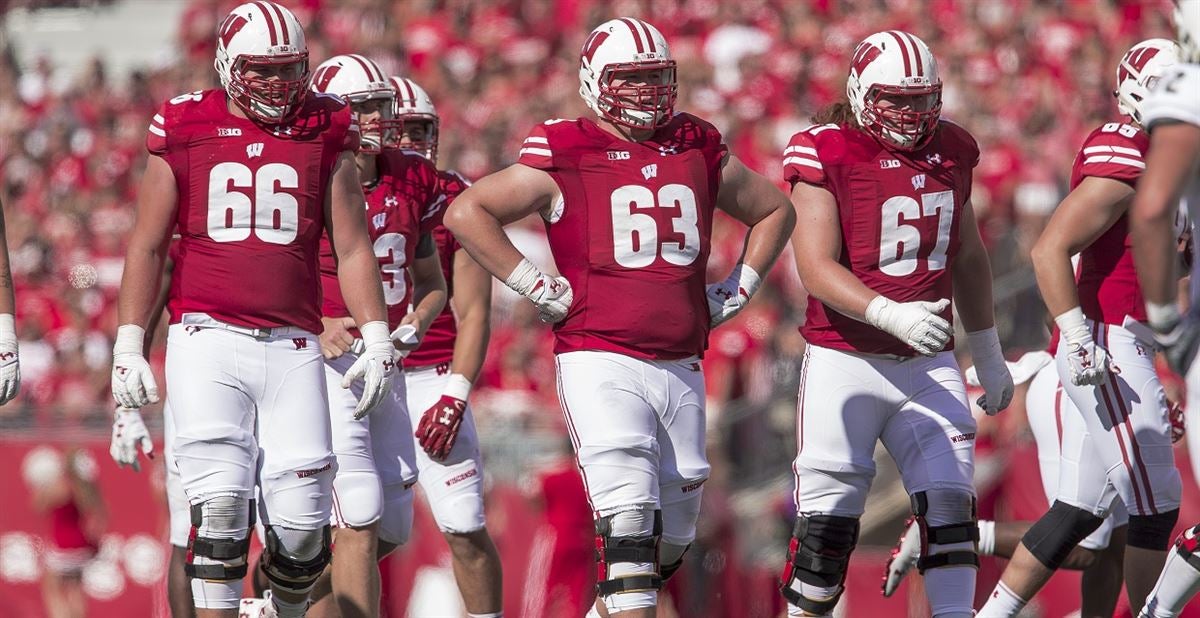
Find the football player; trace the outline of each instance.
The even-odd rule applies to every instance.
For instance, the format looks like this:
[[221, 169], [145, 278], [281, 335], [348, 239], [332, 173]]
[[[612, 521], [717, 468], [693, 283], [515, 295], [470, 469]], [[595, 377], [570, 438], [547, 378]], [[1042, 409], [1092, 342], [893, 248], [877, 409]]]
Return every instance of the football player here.
[[[417, 472], [404, 379], [395, 379], [378, 415], [355, 417], [356, 394], [337, 387], [357, 359], [355, 323], [337, 286], [337, 262], [333, 246], [325, 239], [321, 246], [321, 274], [324, 296], [320, 342], [326, 368], [337, 471], [333, 483], [334, 556], [330, 568], [332, 598], [321, 594], [326, 588], [322, 582], [316, 590], [310, 616], [378, 616], [380, 597], [378, 560], [408, 540], [412, 522], [413, 487]], [[337, 95], [348, 103], [362, 135], [355, 159], [366, 198], [366, 220], [382, 280], [389, 327], [398, 340], [404, 328], [411, 328], [410, 341], [396, 342], [402, 355], [413, 349], [445, 304], [447, 292], [431, 231], [441, 219], [444, 202], [436, 169], [425, 157], [391, 147], [392, 116], [396, 93], [386, 75], [372, 60], [357, 54], [335, 56], [321, 64], [313, 73], [312, 90]]]
[[[468, 255], [446, 228], [439, 224], [433, 231], [442, 270], [451, 299], [423, 338], [421, 346], [406, 358], [404, 372], [409, 410], [422, 414], [415, 433], [418, 480], [430, 504], [433, 516], [451, 551], [453, 569], [469, 617], [474, 618], [498, 618], [502, 611], [502, 574], [500, 558], [485, 526], [481, 453], [476, 428], [468, 402], [471, 386], [479, 376], [490, 334], [491, 276]], [[396, 92], [395, 133], [400, 148], [422, 154], [436, 166], [440, 119], [428, 93], [411, 79], [393, 76], [391, 82]], [[442, 195], [451, 201], [471, 184], [455, 170], [438, 170]]]
[[[1182, 485], [1174, 463], [1168, 403], [1154, 366], [1154, 340], [1145, 326], [1146, 312], [1133, 263], [1126, 214], [1143, 171], [1147, 137], [1141, 130], [1142, 104], [1150, 85], [1178, 60], [1174, 42], [1153, 38], [1131, 47], [1117, 67], [1117, 88], [1114, 92], [1122, 118], [1102, 124], [1086, 138], [1074, 162], [1070, 193], [1060, 204], [1031, 252], [1041, 293], [1061, 335], [1055, 358], [1063, 393], [1072, 401], [1071, 413], [1061, 415], [1061, 459], [1057, 494], [1048, 511], [1028, 531], [979, 616], [1014, 617], [1060, 566], [1077, 544], [1094, 547], [1112, 532], [1104, 522], [1111, 512], [1115, 523], [1127, 518], [1124, 578], [1131, 605], [1139, 607], [1150, 589], [1177, 521]], [[1118, 588], [1110, 584], [1085, 596], [1087, 616], [1111, 615], [1117, 601]], [[1077, 270], [1071, 263], [1074, 254], [1080, 254]]]
[[[266, 547], [263, 568], [274, 594], [273, 609], [280, 616], [303, 616], [309, 592], [329, 559], [333, 460], [324, 367], [316, 341], [321, 324], [318, 248], [321, 236], [328, 234], [338, 254], [339, 286], [365, 340], [365, 351], [346, 375], [343, 387], [362, 378], [363, 394], [354, 413], [368, 415], [390, 391], [394, 361], [379, 273], [361, 211], [363, 196], [353, 158], [360, 136], [347, 106], [335, 96], [308, 95], [308, 55], [302, 26], [289, 9], [261, 0], [236, 7], [218, 28], [216, 67], [224, 88], [181, 94], [163, 105], [149, 127], [146, 144], [151, 154], [140, 187], [135, 227], [129, 240], [119, 300], [120, 325], [114, 347], [112, 386], [115, 400], [128, 409], [159, 400], [157, 386], [143, 353], [144, 337], [172, 230], [181, 234], [168, 302], [170, 313], [166, 374], [175, 433], [174, 454], [191, 513], [187, 568], [199, 617], [236, 616], [252, 526], [257, 514], [265, 526]], [[258, 505], [253, 499], [256, 483], [262, 492]]]
[[[1196, 312], [1198, 298], [1193, 288], [1190, 314], [1185, 318], [1175, 302], [1177, 261], [1171, 244], [1176, 206], [1185, 192], [1192, 222], [1196, 221], [1196, 205], [1200, 203], [1200, 87], [1200, 0], [1176, 0], [1174, 14], [1182, 62], [1164, 74], [1143, 103], [1144, 122], [1150, 137], [1145, 172], [1132, 206], [1131, 233], [1138, 275], [1144, 290], [1148, 320], [1173, 367], [1186, 377], [1189, 402], [1200, 401], [1200, 371], [1194, 361], [1200, 330]], [[1158, 618], [1178, 616], [1190, 599], [1200, 590], [1200, 524], [1180, 534], [1152, 591], [1140, 612], [1141, 617]], [[1193, 466], [1200, 471], [1200, 438], [1197, 405], [1189, 406], [1189, 449]], [[1197, 261], [1192, 262], [1192, 283], [1197, 282]]]
[[873, 34], [854, 49], [845, 100], [818, 114], [819, 125], [794, 135], [782, 159], [798, 218], [793, 240], [797, 269], [811, 296], [803, 333], [809, 344], [803, 361], [798, 404], [798, 452], [795, 462], [797, 518], [780, 587], [791, 616], [830, 616], [844, 589], [847, 564], [858, 539], [859, 522], [875, 470], [873, 453], [880, 439], [896, 461], [911, 500], [922, 543], [919, 561], [934, 618], [970, 618], [975, 584], [977, 527], [973, 481], [975, 425], [959, 369], [952, 353], [951, 296], [955, 301], [985, 393], [978, 403], [990, 415], [1007, 408], [1014, 389], [994, 326], [990, 267], [970, 201], [972, 173], [980, 155], [975, 140], [964, 128], [940, 118], [942, 85], [935, 58], [924, 42], [907, 32], [890, 31]]
[[[795, 222], [784, 195], [730, 153], [720, 132], [706, 121], [674, 109], [677, 91], [676, 65], [664, 36], [653, 26], [635, 18], [617, 18], [599, 25], [584, 41], [580, 62], [580, 94], [597, 117], [550, 120], [533, 128], [520, 149], [518, 163], [482, 179], [459, 196], [447, 211], [446, 226], [487, 271], [533, 302], [544, 321], [555, 323], [558, 392], [596, 519], [599, 600], [589, 615], [654, 616], [658, 589], [679, 567], [694, 536], [703, 485], [710, 469], [705, 454], [705, 393], [700, 360], [711, 328], [734, 316], [747, 304], [785, 244]], [[714, 210], [719, 208], [749, 227], [741, 259], [727, 280], [705, 287]], [[536, 212], [544, 219], [553, 256], [562, 276], [551, 276], [525, 258], [506, 237], [501, 227]]]

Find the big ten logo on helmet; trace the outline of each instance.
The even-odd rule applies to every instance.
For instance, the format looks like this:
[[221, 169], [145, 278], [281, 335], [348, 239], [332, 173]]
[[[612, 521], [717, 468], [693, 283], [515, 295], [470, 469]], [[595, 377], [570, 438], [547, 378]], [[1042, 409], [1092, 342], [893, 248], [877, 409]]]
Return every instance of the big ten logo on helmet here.
[[608, 151], [607, 156], [608, 160], [629, 160], [631, 156], [630, 152], [626, 151]]

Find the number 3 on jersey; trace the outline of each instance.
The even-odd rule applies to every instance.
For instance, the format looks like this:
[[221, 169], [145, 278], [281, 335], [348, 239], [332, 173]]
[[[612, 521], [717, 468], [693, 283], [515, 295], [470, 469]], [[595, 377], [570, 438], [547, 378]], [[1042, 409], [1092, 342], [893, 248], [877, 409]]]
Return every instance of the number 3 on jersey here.
[[895, 277], [907, 276], [917, 270], [922, 241], [922, 230], [925, 226], [920, 227], [908, 223], [926, 217], [937, 216], [937, 232], [933, 247], [927, 258], [927, 270], [933, 271], [946, 269], [947, 255], [954, 216], [954, 201], [953, 190], [922, 194], [920, 204], [910, 196], [895, 196], [882, 203], [882, 217], [879, 268], [882, 273]]
[[[695, 195], [690, 187], [680, 184], [667, 184], [658, 189], [657, 194], [647, 187], [638, 185], [623, 185], [612, 192], [611, 199], [615, 262], [627, 268], [643, 268], [651, 265], [660, 254], [665, 261], [676, 266], [687, 266], [695, 261], [700, 252], [700, 236]], [[664, 241], [660, 243], [658, 237], [658, 220], [652, 215], [642, 211], [657, 208], [679, 208], [679, 216], [671, 218], [673, 232], [682, 235], [682, 241]]]
[[[223, 162], [214, 166], [210, 172], [209, 183], [207, 222], [208, 234], [215, 242], [236, 242], [248, 239], [252, 233], [264, 242], [283, 245], [295, 240], [298, 233], [298, 202], [295, 196], [279, 190], [299, 188], [298, 174], [292, 166], [281, 163], [269, 163], [252, 172], [246, 165], [234, 162]], [[253, 199], [236, 189], [253, 189]]]

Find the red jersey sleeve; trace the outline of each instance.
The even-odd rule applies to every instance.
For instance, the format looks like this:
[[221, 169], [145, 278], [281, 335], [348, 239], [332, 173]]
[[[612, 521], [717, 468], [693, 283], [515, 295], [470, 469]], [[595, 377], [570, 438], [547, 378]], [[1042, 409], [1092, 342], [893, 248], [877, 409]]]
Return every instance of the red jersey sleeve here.
[[167, 154], [167, 135], [169, 111], [170, 103], [165, 103], [159, 107], [158, 111], [152, 118], [147, 130], [145, 143], [147, 151], [152, 155], [163, 157]]
[[1135, 187], [1137, 180], [1145, 169], [1144, 154], [1148, 142], [1144, 133], [1129, 124], [1109, 123], [1089, 135], [1078, 156], [1080, 177], [1090, 176], [1114, 179]]
[[554, 161], [547, 128], [553, 121], [534, 126], [524, 141], [519, 152], [518, 162], [537, 169], [550, 170], [554, 168]]
[[826, 127], [837, 128], [830, 125], [824, 125], [820, 127], [812, 127], [796, 134], [790, 140], [783, 153], [784, 179], [793, 187], [800, 182], [824, 188], [829, 188], [827, 178], [822, 161], [824, 153], [817, 143], [826, 141], [818, 137]]

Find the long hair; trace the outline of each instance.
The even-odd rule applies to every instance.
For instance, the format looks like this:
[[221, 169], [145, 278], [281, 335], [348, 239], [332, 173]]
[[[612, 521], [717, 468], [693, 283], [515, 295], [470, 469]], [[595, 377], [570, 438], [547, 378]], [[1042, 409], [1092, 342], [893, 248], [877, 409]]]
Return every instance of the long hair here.
[[811, 117], [812, 122], [819, 125], [826, 124], [848, 125], [857, 128], [861, 128], [848, 99], [843, 97], [821, 109]]

